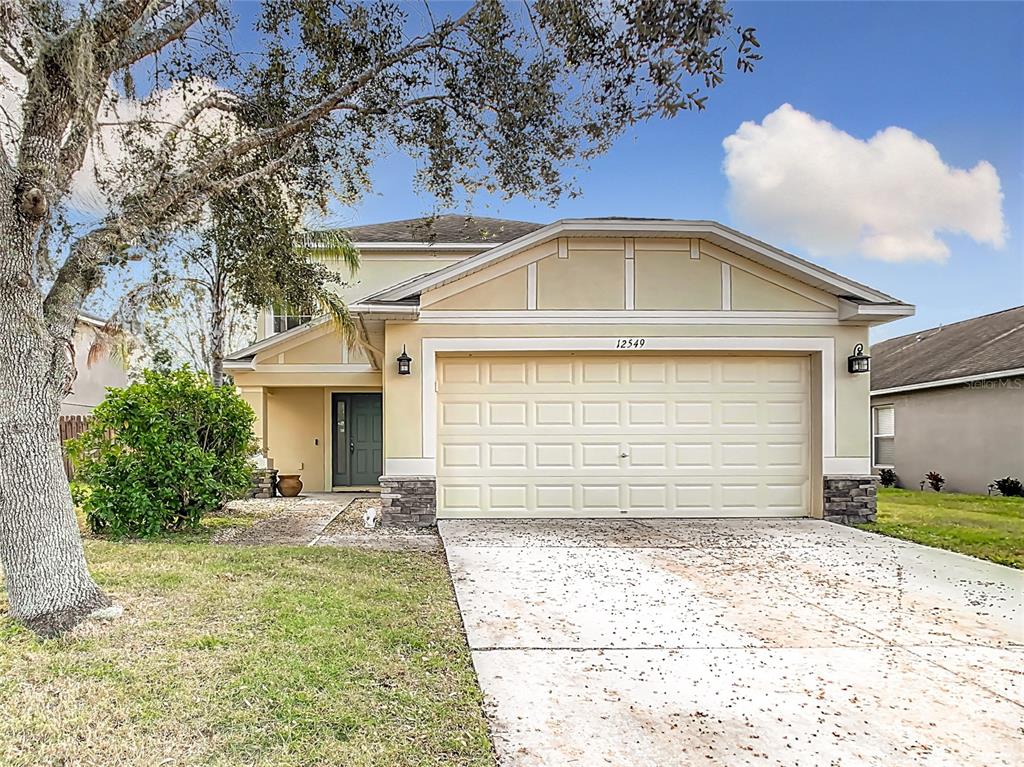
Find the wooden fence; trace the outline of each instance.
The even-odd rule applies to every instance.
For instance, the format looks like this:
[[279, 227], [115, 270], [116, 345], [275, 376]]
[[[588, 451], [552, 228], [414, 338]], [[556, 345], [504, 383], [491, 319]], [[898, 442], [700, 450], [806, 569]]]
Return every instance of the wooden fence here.
[[[62, 415], [59, 419], [59, 434], [62, 447], [68, 440], [76, 438], [82, 434], [88, 426], [89, 420], [89, 416], [79, 415]], [[73, 468], [66, 452], [63, 452], [63, 461], [66, 474], [69, 481], [73, 478]]]

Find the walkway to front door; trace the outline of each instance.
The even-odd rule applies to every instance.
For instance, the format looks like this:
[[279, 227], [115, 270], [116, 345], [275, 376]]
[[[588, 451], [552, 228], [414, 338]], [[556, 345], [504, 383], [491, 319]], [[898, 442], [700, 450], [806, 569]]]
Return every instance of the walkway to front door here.
[[334, 393], [332, 397], [332, 455], [333, 475], [332, 482], [334, 487], [377, 485], [382, 472], [383, 462], [383, 424], [381, 395], [377, 393]]
[[987, 767], [1024, 763], [1020, 726], [1023, 712], [1024, 573], [952, 553], [812, 520], [488, 521], [440, 521], [440, 528], [502, 767], [552, 765], [672, 767], [684, 765], [975, 765]]

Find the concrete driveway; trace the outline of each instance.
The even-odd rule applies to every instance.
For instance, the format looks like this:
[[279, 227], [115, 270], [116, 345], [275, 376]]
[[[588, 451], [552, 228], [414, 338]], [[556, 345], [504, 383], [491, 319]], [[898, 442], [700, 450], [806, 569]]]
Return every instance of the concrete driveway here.
[[648, 767], [674, 765], [958, 765], [1016, 765], [1024, 762], [1024, 573], [955, 554], [816, 521], [615, 521], [442, 521], [440, 527], [502, 766]]

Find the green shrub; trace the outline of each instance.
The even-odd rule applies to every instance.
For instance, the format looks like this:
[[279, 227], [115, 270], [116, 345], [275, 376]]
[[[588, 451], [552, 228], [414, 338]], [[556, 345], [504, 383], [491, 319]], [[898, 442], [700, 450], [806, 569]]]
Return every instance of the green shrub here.
[[250, 484], [251, 468], [248, 461], [255, 449], [251, 431], [255, 415], [232, 387], [213, 387], [207, 376], [186, 369], [167, 372], [144, 371], [143, 380], [122, 389], [112, 389], [94, 412], [87, 431], [68, 445], [79, 481], [89, 486], [90, 492], [82, 499], [87, 521], [92, 531], [117, 536], [148, 536], [195, 527], [204, 514], [218, 508], [228, 499], [240, 496]]
[[880, 484], [884, 487], [894, 487], [898, 481], [898, 477], [894, 470], [889, 468], [882, 468], [879, 473], [879, 478]]
[[944, 477], [938, 472], [934, 471], [926, 472], [925, 480], [932, 489], [936, 492], [940, 492], [946, 481]]
[[1024, 484], [1018, 479], [1009, 476], [1001, 479], [996, 479], [993, 483], [1003, 496], [1012, 497], [1020, 497], [1024, 496]]
[[70, 490], [73, 503], [77, 507], [83, 507], [91, 494], [91, 489], [88, 484], [77, 480], [70, 481]]

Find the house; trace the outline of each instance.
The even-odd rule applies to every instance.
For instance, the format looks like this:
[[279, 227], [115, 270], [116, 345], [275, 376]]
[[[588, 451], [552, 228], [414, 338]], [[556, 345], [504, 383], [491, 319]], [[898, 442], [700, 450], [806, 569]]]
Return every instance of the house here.
[[894, 468], [903, 487], [917, 489], [926, 472], [937, 471], [946, 478], [945, 490], [984, 494], [994, 479], [1007, 476], [1024, 477], [1024, 305], [1007, 310], [894, 338], [874, 345], [871, 350], [872, 460], [875, 470]]
[[226, 365], [244, 397], [256, 410], [256, 434], [277, 469], [301, 472], [308, 491], [381, 485], [385, 524], [432, 524], [436, 517], [613, 517], [824, 516], [842, 521], [870, 517], [875, 509], [870, 455], [869, 376], [849, 372], [848, 358], [868, 343], [868, 327], [912, 314], [912, 306], [715, 222], [614, 218], [563, 220], [547, 225], [442, 215], [427, 233], [419, 220], [352, 228], [364, 264], [357, 283], [343, 288], [359, 327], [359, 343], [348, 349], [327, 318], [266, 316], [264, 339], [232, 355]]
[[102, 319], [83, 313], [78, 316], [73, 342], [77, 375], [73, 383], [71, 392], [63, 400], [60, 416], [87, 415], [104, 399], [107, 387], [124, 387], [127, 383], [127, 374], [125, 364], [117, 355], [105, 351], [97, 356], [92, 350], [106, 323]]

